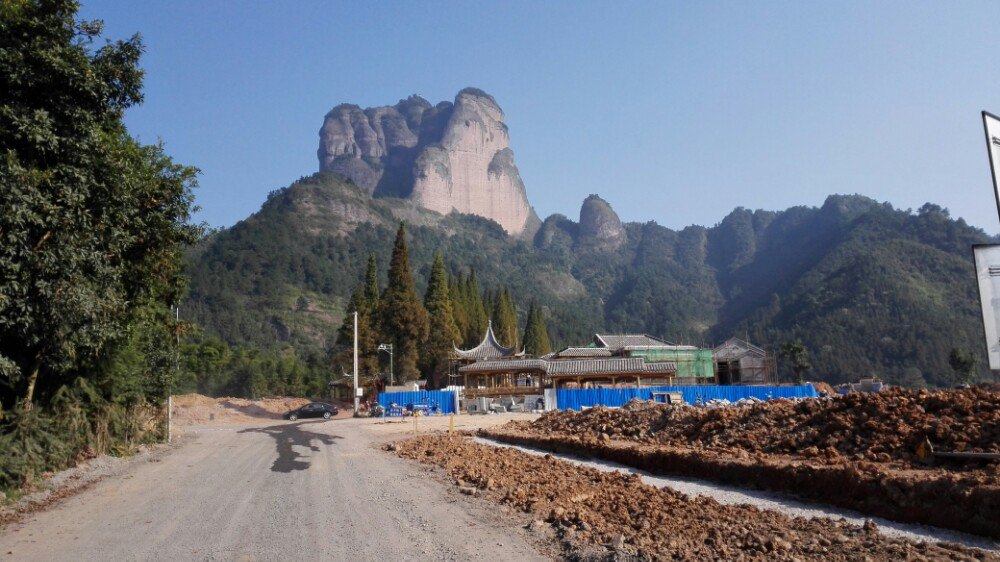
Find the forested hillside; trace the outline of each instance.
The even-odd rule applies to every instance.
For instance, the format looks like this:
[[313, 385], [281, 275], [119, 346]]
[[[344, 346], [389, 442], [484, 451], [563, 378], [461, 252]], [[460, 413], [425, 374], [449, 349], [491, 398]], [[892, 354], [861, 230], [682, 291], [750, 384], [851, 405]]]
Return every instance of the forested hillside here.
[[[930, 204], [912, 213], [860, 196], [831, 196], [821, 208], [798, 207], [779, 212], [735, 210], [715, 227], [691, 226], [677, 232], [653, 223], [621, 225], [625, 237], [616, 241], [612, 228], [597, 228], [557, 215], [547, 218], [532, 242], [511, 238], [495, 222], [468, 215], [441, 216], [400, 199], [372, 197], [333, 173], [319, 173], [273, 193], [257, 214], [204, 240], [190, 257], [191, 291], [184, 314], [231, 345], [297, 350], [300, 354], [332, 353], [348, 297], [363, 275], [368, 253], [375, 253], [383, 286], [397, 221], [406, 219], [411, 237], [410, 253], [419, 294], [425, 291], [434, 253], [441, 252], [451, 275], [475, 271], [483, 289], [509, 288], [523, 325], [531, 300], [542, 304], [554, 346], [585, 342], [595, 330], [644, 332], [678, 342], [711, 345], [738, 334], [772, 349], [799, 337], [810, 351], [814, 377], [834, 382], [875, 374], [900, 383], [946, 385], [957, 380], [948, 363], [949, 352], [956, 347], [982, 355], [983, 344], [969, 245], [989, 240], [983, 232], [948, 216], [947, 211]], [[585, 221], [618, 221], [605, 203]]]

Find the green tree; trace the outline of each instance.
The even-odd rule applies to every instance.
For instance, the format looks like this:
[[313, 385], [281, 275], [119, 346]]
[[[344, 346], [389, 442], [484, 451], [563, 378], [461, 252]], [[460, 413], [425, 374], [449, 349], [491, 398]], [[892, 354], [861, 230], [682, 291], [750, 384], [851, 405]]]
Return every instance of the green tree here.
[[365, 298], [369, 309], [375, 318], [380, 310], [380, 295], [381, 291], [379, 286], [377, 261], [373, 252], [369, 256], [365, 278]]
[[342, 349], [336, 360], [346, 372], [353, 371], [354, 331], [354, 312], [358, 311], [358, 364], [359, 374], [370, 376], [378, 374], [377, 335], [372, 323], [376, 320], [375, 313], [367, 297], [366, 282], [359, 282], [348, 302], [343, 322], [338, 332], [336, 342]]
[[489, 316], [485, 307], [475, 270], [471, 270], [466, 282], [464, 293], [464, 299], [466, 311], [468, 318], [467, 331], [464, 336], [466, 346], [474, 346], [480, 342], [486, 330], [489, 320]]
[[927, 388], [927, 383], [920, 369], [914, 367], [910, 367], [905, 369], [896, 382], [900, 386], [911, 388]]
[[[142, 73], [138, 64], [143, 48], [139, 35], [92, 49], [102, 30], [101, 22], [76, 21], [77, 3], [67, 0], [27, 1], [3, 2], [0, 16], [0, 314], [0, 402], [8, 406], [18, 397], [28, 408], [36, 398], [46, 400], [76, 377], [95, 377], [100, 366], [112, 364], [111, 354], [151, 346], [172, 346], [172, 338], [130, 338], [131, 327], [157, 322], [169, 331], [167, 304], [179, 302], [182, 291], [182, 247], [197, 238], [197, 229], [187, 224], [197, 169], [176, 165], [159, 146], [141, 145], [130, 136], [121, 120], [125, 109], [142, 101]], [[117, 366], [145, 364], [148, 368], [161, 362], [132, 359]], [[144, 374], [165, 379], [166, 372]]]
[[792, 368], [797, 384], [802, 384], [804, 381], [804, 376], [812, 367], [808, 359], [808, 351], [800, 339], [796, 339], [786, 343], [781, 347], [780, 354], [781, 357], [792, 362]]
[[403, 381], [416, 379], [419, 375], [418, 366], [420, 345], [425, 340], [428, 329], [427, 313], [418, 298], [415, 288], [409, 260], [405, 223], [401, 222], [395, 240], [390, 264], [387, 287], [381, 299], [382, 317], [381, 328], [384, 338], [394, 344], [395, 370], [398, 375], [397, 380]]
[[505, 289], [497, 293], [494, 306], [493, 319], [493, 327], [499, 342], [506, 347], [519, 348], [520, 342], [516, 310], [508, 290]]
[[527, 354], [537, 357], [551, 352], [552, 348], [542, 309], [534, 300], [530, 305], [524, 333], [524, 346]]
[[960, 348], [952, 348], [948, 360], [949, 364], [954, 371], [958, 380], [966, 384], [974, 384], [977, 378], [976, 373], [976, 367], [978, 362], [978, 358], [975, 354]]
[[451, 300], [452, 309], [452, 313], [459, 336], [456, 341], [456, 345], [463, 346], [469, 329], [469, 318], [465, 288], [465, 281], [463, 276], [460, 271], [459, 274], [449, 278], [449, 296]]
[[452, 310], [452, 303], [449, 292], [448, 279], [442, 255], [438, 251], [435, 255], [424, 301], [424, 305], [429, 316], [429, 332], [422, 357], [425, 372], [436, 387], [445, 386], [453, 346], [459, 341], [460, 335], [454, 320]]

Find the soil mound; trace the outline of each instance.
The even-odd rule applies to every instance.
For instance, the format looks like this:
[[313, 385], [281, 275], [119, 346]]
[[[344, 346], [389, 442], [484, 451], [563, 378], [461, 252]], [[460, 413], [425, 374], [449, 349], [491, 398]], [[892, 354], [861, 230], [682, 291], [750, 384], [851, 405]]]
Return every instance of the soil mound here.
[[253, 400], [232, 397], [213, 398], [197, 394], [186, 394], [173, 397], [173, 421], [178, 425], [190, 425], [210, 423], [240, 423], [258, 421], [262, 419], [280, 419], [285, 412], [297, 408], [310, 402], [309, 399], [282, 397]]
[[710, 498], [688, 496], [672, 490], [656, 488], [642, 483], [638, 476], [577, 466], [550, 456], [541, 457], [510, 449], [473, 444], [462, 438], [423, 435], [388, 447], [403, 457], [443, 467], [467, 495], [479, 495], [534, 515], [533, 530], [555, 529], [573, 559], [588, 549], [598, 549], [600, 556], [589, 559], [692, 560], [772, 559], [779, 560], [811, 559], [836, 560], [997, 559], [993, 554], [947, 543], [926, 544], [886, 538], [871, 521], [862, 526], [818, 518], [789, 517], [774, 511], [765, 511], [749, 505], [723, 505]]
[[650, 409], [654, 409], [658, 406], [656, 402], [649, 400], [644, 400], [637, 398], [633, 398], [621, 407], [627, 411], [641, 411]]
[[755, 453], [803, 455], [833, 462], [852, 460], [916, 462], [915, 450], [924, 439], [929, 439], [938, 451], [1000, 452], [1000, 392], [987, 388], [976, 388], [934, 391], [893, 388], [874, 394], [855, 393], [826, 399], [778, 400], [715, 409], [680, 408], [650, 403], [612, 410], [599, 406], [582, 412], [556, 411], [547, 413], [534, 422], [512, 422], [510, 429], [537, 433], [589, 434], [652, 444], [739, 450]]
[[835, 391], [831, 385], [825, 382], [814, 382], [810, 383], [818, 393], [824, 393], [824, 392], [828, 395], [834, 395]]

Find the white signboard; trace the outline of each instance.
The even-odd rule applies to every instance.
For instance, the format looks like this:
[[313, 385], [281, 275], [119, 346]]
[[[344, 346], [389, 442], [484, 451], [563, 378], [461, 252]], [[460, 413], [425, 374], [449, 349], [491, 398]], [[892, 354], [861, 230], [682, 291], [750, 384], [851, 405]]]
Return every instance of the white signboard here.
[[1000, 244], [990, 244], [986, 245], [974, 245], [973, 249], [986, 340], [989, 366], [991, 370], [1000, 369]]
[[364, 389], [360, 387], [356, 388], [356, 396], [361, 397], [363, 397], [364, 391]]
[[1000, 214], [1000, 186], [997, 175], [1000, 171], [1000, 118], [983, 110], [982, 114], [993, 182], [998, 208], [998, 214]]

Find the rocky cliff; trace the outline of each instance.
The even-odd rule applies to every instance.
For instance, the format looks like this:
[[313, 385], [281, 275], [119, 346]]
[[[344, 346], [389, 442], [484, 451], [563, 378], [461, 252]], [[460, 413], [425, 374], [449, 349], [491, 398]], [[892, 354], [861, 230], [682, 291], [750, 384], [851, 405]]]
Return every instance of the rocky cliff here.
[[467, 87], [456, 96], [454, 103], [444, 102], [434, 106], [419, 96], [413, 96], [392, 106], [363, 109], [351, 104], [339, 105], [329, 112], [319, 133], [320, 139], [318, 154], [320, 171], [333, 171], [349, 179], [376, 197], [390, 196], [408, 198], [424, 208], [445, 214], [453, 211], [481, 216], [496, 221], [511, 235], [532, 236], [541, 223], [530, 205], [511, 150], [503, 113], [493, 97], [480, 90]]
[[627, 240], [626, 232], [617, 214], [608, 203], [597, 195], [593, 194], [586, 199], [581, 207], [579, 229], [577, 240], [577, 246], [594, 248], [604, 251], [611, 251], [619, 249]]

